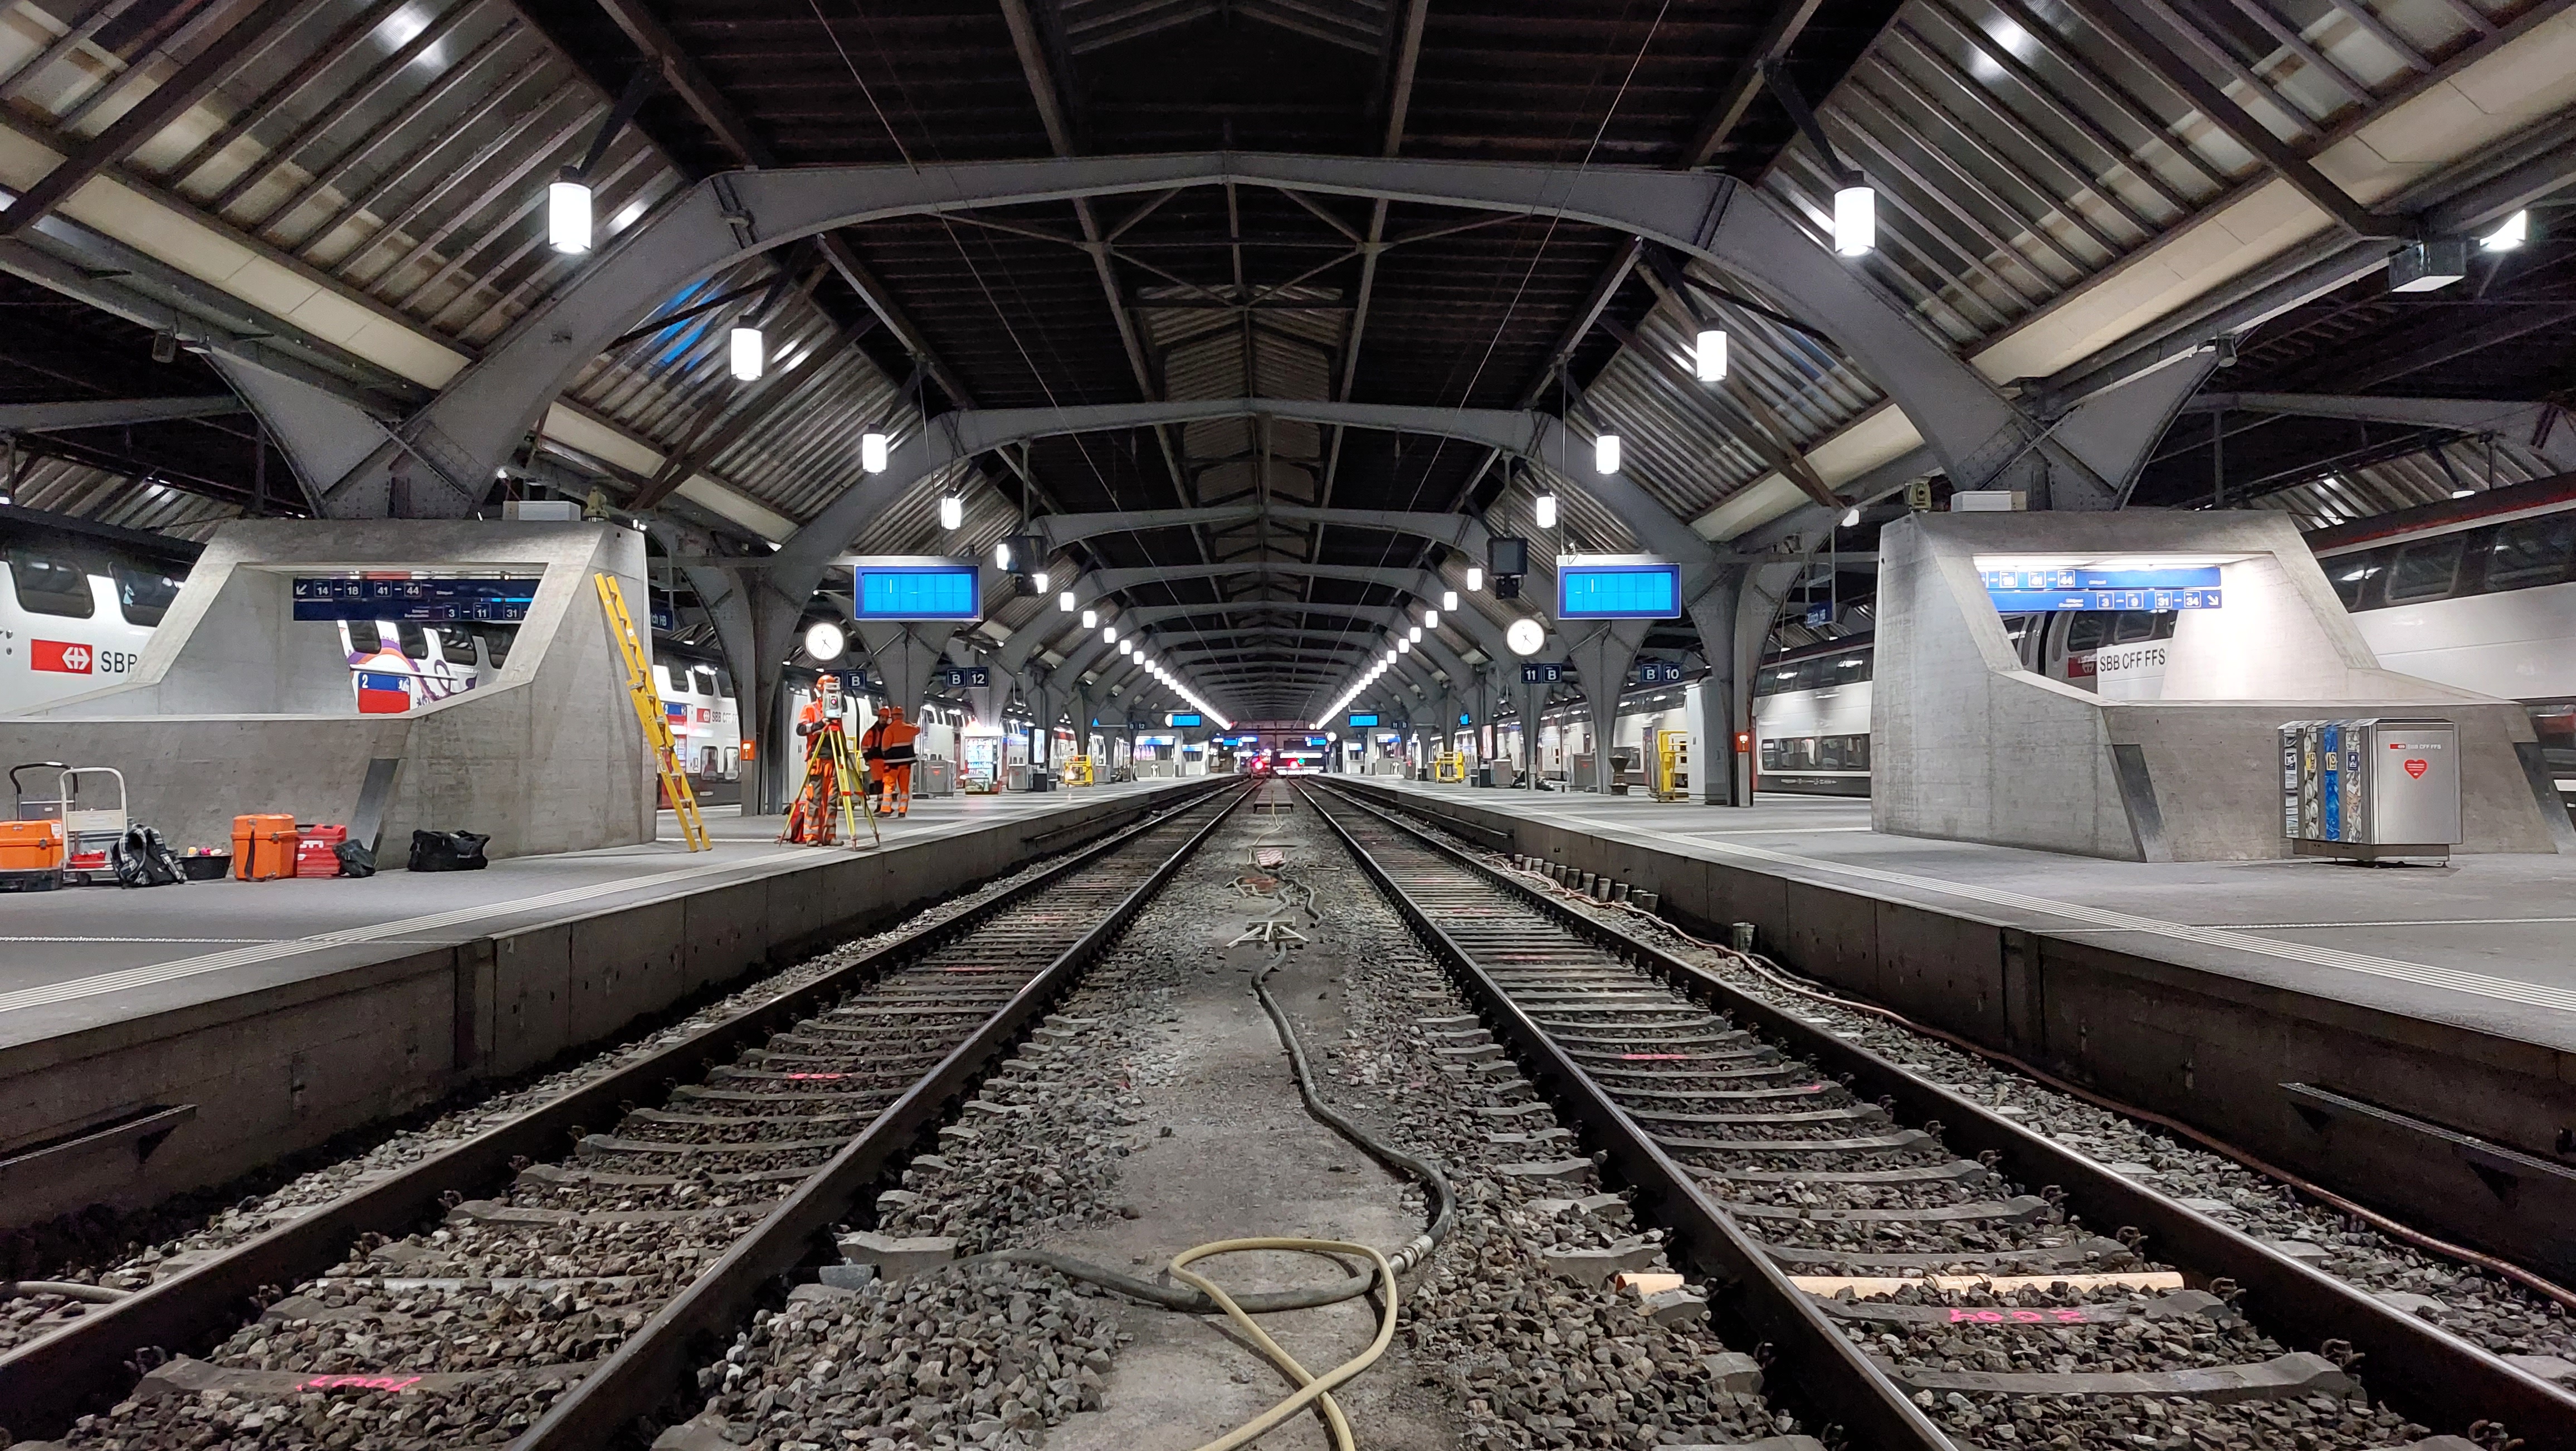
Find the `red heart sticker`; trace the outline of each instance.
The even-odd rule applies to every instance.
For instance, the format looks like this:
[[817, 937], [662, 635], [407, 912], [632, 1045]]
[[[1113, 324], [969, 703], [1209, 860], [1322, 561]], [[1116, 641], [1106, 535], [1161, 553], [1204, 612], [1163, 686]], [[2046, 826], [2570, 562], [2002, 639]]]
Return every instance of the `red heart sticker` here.
[[2411, 778], [2421, 779], [2429, 768], [2429, 762], [2423, 759], [2407, 759], [2403, 764], [2404, 768]]

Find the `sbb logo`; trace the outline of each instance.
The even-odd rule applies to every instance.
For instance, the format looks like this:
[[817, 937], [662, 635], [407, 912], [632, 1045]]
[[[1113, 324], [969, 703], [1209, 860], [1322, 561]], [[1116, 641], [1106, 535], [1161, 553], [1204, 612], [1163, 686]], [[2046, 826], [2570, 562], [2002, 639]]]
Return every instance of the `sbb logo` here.
[[86, 644], [35, 639], [31, 641], [31, 665], [34, 670], [78, 674], [92, 674], [92, 650]]

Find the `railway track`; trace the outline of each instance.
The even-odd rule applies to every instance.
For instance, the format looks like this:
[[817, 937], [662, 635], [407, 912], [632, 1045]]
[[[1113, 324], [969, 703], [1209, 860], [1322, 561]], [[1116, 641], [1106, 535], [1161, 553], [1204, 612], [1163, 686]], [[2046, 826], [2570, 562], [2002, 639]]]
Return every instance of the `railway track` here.
[[1710, 1280], [1710, 1309], [1735, 1343], [1768, 1342], [1808, 1424], [1838, 1423], [1855, 1446], [2092, 1445], [2473, 1446], [2576, 1447], [2576, 1397], [2035, 1133], [1801, 1017], [1740, 993], [1712, 974], [1559, 903], [1443, 840], [1370, 805], [1310, 787], [1308, 797], [1478, 1008], [1477, 1019], [1441, 1026], [1460, 1060], [1514, 1065], [1633, 1189], [1641, 1212], [1671, 1232], [1673, 1262]]
[[[767, 1286], [812, 1255], [815, 1243], [1051, 1005], [1247, 794], [1222, 789], [1121, 832], [963, 913], [887, 941], [850, 963], [690, 1034], [567, 1095], [0, 1358], [0, 1424], [81, 1446], [337, 1446], [375, 1435], [386, 1444], [604, 1446], [672, 1398], [708, 1345], [731, 1333]], [[169, 1354], [220, 1342], [205, 1359]]]

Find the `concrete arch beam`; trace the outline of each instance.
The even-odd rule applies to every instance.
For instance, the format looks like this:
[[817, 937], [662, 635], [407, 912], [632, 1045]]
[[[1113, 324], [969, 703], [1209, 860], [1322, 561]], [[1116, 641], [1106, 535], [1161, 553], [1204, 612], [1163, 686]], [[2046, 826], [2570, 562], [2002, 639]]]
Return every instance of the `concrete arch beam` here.
[[1219, 152], [1160, 156], [1055, 158], [932, 167], [834, 167], [722, 173], [702, 180], [623, 233], [561, 291], [527, 315], [403, 428], [404, 448], [387, 443], [322, 491], [334, 514], [383, 514], [393, 475], [417, 463], [462, 486], [487, 479], [557, 395], [606, 344], [686, 284], [736, 260], [841, 227], [900, 216], [1227, 184], [1562, 217], [1654, 240], [1746, 279], [1836, 341], [1916, 425], [1955, 479], [1982, 485], [2029, 460], [2040, 428], [1848, 260], [1835, 256], [1773, 198], [1720, 173]]

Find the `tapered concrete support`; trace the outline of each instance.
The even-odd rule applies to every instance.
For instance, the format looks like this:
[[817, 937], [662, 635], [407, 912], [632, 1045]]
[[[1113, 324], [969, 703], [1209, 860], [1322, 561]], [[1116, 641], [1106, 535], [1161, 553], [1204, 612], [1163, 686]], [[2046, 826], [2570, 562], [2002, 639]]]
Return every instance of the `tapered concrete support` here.
[[1579, 638], [1569, 651], [1580, 675], [1591, 725], [1590, 739], [1595, 763], [1592, 791], [1608, 793], [1610, 749], [1620, 700], [1648, 622], [1624, 621], [1592, 625], [1590, 635]]

